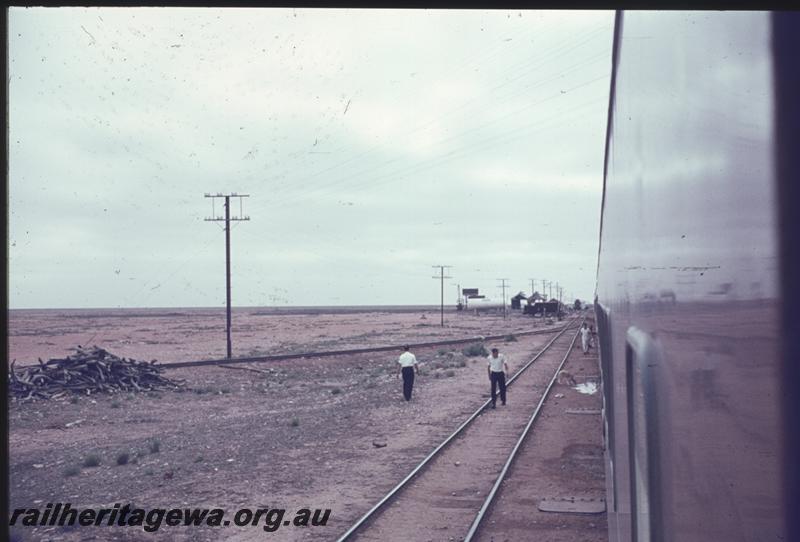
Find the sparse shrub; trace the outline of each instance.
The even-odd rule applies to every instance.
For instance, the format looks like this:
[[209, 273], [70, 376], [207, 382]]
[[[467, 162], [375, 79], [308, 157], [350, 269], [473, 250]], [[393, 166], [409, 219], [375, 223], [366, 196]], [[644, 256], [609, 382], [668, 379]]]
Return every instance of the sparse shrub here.
[[364, 388], [369, 389], [375, 388], [377, 384], [373, 380], [369, 381], [365, 384]]
[[152, 439], [147, 442], [147, 446], [150, 453], [152, 454], [159, 453], [160, 451], [160, 441], [157, 439]]
[[296, 427], [299, 426], [299, 421], [297, 418], [293, 418], [290, 423], [291, 428], [292, 427]]
[[484, 356], [488, 356], [488, 352], [482, 343], [475, 343], [463, 348], [462, 352], [465, 356], [469, 357]]
[[462, 359], [458, 361], [457, 364], [458, 367], [462, 368], [466, 366], [466, 361]]
[[80, 473], [80, 469], [78, 466], [72, 465], [68, 466], [64, 469], [63, 473], [65, 477], [69, 477], [74, 476]]
[[121, 404], [121, 403], [116, 400], [115, 400], [111, 402], [110, 407], [111, 408], [120, 408]]
[[205, 386], [198, 388], [194, 388], [194, 392], [199, 395], [208, 394], [212, 394], [216, 393], [217, 390], [210, 386]]
[[516, 337], [513, 333], [508, 335], [504, 338], [505, 342], [517, 342], [518, 339]]
[[194, 463], [199, 463], [204, 461], [204, 460], [203, 456], [198, 456], [194, 459]]
[[453, 370], [449, 370], [445, 372], [445, 376], [448, 377], [453, 377], [455, 376], [455, 372]]
[[445, 349], [440, 349], [437, 351], [437, 355], [440, 356], [442, 356], [446, 354], [447, 352], [447, 350]]
[[84, 458], [83, 463], [83, 467], [96, 467], [101, 464], [101, 460], [99, 456], [95, 454], [89, 454]]
[[145, 476], [146, 475], [151, 476], [155, 473], [154, 472], [151, 468], [149, 468], [144, 471]]
[[74, 395], [70, 398], [69, 402], [72, 404], [76, 404], [80, 401], [79, 400], [78, 396]]
[[333, 395], [337, 395], [341, 393], [341, 389], [337, 387], [331, 390], [331, 394]]
[[130, 457], [129, 453], [125, 452], [121, 452], [123, 453], [118, 454], [116, 458], [116, 461], [117, 465], [124, 465], [128, 463]]

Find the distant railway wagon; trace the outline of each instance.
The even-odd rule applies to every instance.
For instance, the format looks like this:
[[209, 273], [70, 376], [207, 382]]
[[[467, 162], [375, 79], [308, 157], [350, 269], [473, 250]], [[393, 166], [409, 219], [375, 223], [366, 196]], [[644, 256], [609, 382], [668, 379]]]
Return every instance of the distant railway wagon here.
[[800, 44], [800, 13], [738, 12], [636, 12], [617, 13], [615, 22], [595, 310], [597, 320], [602, 382], [609, 540], [618, 541], [800, 541], [800, 445], [799, 441], [800, 325], [800, 208], [800, 71], [796, 62]]
[[478, 314], [487, 312], [498, 313], [502, 313], [506, 305], [500, 301], [495, 301], [485, 298], [480, 298], [470, 297], [468, 307], [467, 305], [467, 310]]

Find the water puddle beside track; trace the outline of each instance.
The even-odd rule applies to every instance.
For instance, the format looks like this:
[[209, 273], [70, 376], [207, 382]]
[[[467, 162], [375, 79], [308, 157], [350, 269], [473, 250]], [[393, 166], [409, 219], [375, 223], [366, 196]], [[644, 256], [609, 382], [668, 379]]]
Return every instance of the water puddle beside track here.
[[598, 389], [598, 386], [596, 382], [585, 382], [587, 383], [582, 383], [573, 387], [576, 390], [581, 393], [591, 395], [596, 393]]

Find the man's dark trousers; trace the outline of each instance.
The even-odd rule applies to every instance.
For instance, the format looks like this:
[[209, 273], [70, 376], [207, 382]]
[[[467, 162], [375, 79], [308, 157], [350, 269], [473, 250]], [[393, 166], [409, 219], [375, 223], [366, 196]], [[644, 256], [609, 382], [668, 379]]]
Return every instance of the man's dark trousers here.
[[499, 384], [500, 397], [502, 404], [506, 404], [506, 387], [505, 372], [498, 372], [490, 371], [491, 389], [491, 395], [492, 405], [496, 404], [496, 389]]
[[[402, 367], [403, 385], [403, 392], [405, 400], [408, 401], [411, 399], [412, 392], [414, 381], [414, 367]], [[503, 385], [503, 390], [505, 387]]]

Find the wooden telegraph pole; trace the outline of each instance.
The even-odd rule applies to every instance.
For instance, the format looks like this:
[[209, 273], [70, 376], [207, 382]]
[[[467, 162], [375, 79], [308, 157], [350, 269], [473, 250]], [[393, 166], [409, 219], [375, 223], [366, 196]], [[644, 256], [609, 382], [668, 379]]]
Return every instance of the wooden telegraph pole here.
[[[231, 285], [230, 262], [230, 221], [250, 221], [249, 216], [242, 216], [242, 199], [250, 196], [235, 193], [225, 194], [218, 193], [214, 195], [207, 193], [203, 196], [207, 198], [212, 198], [212, 216], [204, 219], [207, 221], [225, 221], [226, 265], [226, 296], [227, 316], [226, 325], [227, 347], [227, 357], [229, 360], [232, 356], [231, 323]], [[240, 212], [238, 216], [231, 216], [230, 209], [230, 198], [239, 198], [240, 208]], [[224, 217], [216, 215], [215, 206], [214, 202], [218, 198], [224, 198], [224, 205], [225, 213]]]
[[496, 280], [502, 281], [501, 282], [502, 291], [503, 309], [503, 317], [505, 320], [506, 316], [506, 310], [505, 297], [506, 281], [510, 279], [504, 278], [500, 278]]
[[441, 327], [444, 327], [444, 286], [443, 286], [445, 278], [452, 278], [449, 276], [444, 276], [444, 269], [452, 267], [448, 265], [436, 265], [432, 268], [440, 268], [440, 276], [435, 276], [431, 278], [442, 280], [441, 281]]

